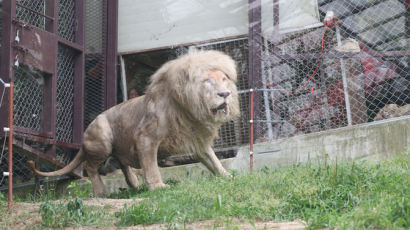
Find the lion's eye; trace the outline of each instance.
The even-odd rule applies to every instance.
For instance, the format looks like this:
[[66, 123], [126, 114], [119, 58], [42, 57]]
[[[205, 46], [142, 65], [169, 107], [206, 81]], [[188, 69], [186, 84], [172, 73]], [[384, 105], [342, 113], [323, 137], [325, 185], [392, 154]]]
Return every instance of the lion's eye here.
[[228, 79], [225, 77], [223, 77], [222, 81], [226, 81]]
[[209, 78], [206, 79], [202, 82], [206, 83], [210, 83], [208, 84], [212, 83], [212, 80]]

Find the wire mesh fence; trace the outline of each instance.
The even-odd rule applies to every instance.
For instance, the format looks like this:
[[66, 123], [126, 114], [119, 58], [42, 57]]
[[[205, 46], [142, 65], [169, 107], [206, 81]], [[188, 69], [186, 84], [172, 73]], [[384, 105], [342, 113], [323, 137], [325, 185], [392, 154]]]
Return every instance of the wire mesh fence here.
[[57, 67], [57, 110], [56, 139], [63, 142], [72, 143], [73, 137], [73, 126], [74, 98], [74, 87], [75, 57], [73, 51], [66, 47], [60, 45], [58, 48], [58, 54], [57, 58], [58, 62]]
[[17, 0], [16, 3], [16, 16], [18, 20], [37, 27], [41, 29], [45, 29], [46, 23], [45, 10], [46, 12], [46, 0], [38, 0], [34, 1], [30, 0]]
[[97, 1], [87, 0], [85, 4], [86, 9], [85, 24], [85, 84], [84, 125], [85, 129], [94, 118], [104, 110], [104, 101], [105, 91], [104, 86], [105, 76], [105, 55], [104, 40], [103, 36], [105, 32], [104, 27], [104, 16], [103, 9], [105, 1]]
[[42, 130], [42, 120], [44, 88], [44, 82], [45, 74], [35, 69], [22, 65], [15, 68], [14, 72], [15, 78], [15, 91], [13, 101], [14, 106], [13, 113], [14, 111], [13, 117], [14, 125], [20, 127], [34, 130], [38, 131]]
[[75, 42], [75, 34], [77, 25], [76, 24], [76, 10], [75, 0], [60, 0], [59, 2], [58, 15], [58, 32], [59, 36], [73, 42], [74, 40]]
[[375, 1], [327, 0], [329, 1], [318, 1], [321, 20], [325, 22], [325, 26], [286, 34], [272, 34], [263, 36], [262, 53], [262, 76], [257, 84], [258, 88], [255, 99], [256, 119], [272, 122], [259, 123], [256, 127], [257, 140], [263, 141], [322, 131], [379, 120], [396, 116], [409, 115], [410, 92], [409, 57], [403, 50], [410, 50], [409, 35], [409, 19], [408, 2], [397, 0]]
[[224, 152], [223, 156], [224, 158], [236, 156], [236, 151], [231, 151], [236, 149], [242, 145], [248, 143], [249, 139], [249, 93], [248, 70], [248, 38], [240, 38], [236, 39], [203, 44], [195, 46], [197, 49], [208, 50], [216, 50], [224, 52], [233, 58], [237, 65], [237, 70], [238, 76], [237, 81], [237, 85], [241, 115], [232, 121], [225, 124], [219, 129], [219, 137], [214, 142], [215, 152]]

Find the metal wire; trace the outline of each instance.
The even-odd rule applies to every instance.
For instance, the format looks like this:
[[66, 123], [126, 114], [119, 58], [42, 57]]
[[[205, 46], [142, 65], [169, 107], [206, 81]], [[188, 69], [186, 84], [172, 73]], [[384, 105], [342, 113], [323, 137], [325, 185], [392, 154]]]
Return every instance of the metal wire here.
[[2, 104], [5, 92], [5, 86], [3, 89], [2, 95], [0, 101], [0, 106], [1, 108]]
[[[5, 131], [4, 139], [2, 148], [1, 152], [0, 161], [0, 167], [1, 165], [3, 160], [5, 153], [4, 155], [5, 151], [4, 152], [5, 148], [5, 145], [7, 137], [7, 131]], [[0, 186], [4, 185], [3, 184], [4, 179], [5, 177], [3, 173], [3, 170], [1, 170], [2, 176], [2, 178], [0, 182]]]
[[6, 143], [7, 135], [7, 131], [5, 131], [5, 135], [2, 148], [0, 159], [0, 166], [2, 162], [2, 161], [4, 157], [5, 143]]

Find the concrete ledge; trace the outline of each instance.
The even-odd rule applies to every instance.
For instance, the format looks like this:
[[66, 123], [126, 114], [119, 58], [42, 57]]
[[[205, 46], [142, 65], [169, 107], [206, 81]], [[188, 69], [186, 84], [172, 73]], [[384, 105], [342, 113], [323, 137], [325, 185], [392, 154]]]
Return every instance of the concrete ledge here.
[[[313, 134], [298, 136], [286, 139], [270, 142], [259, 143], [254, 145], [254, 168], [259, 169], [265, 166], [270, 167], [274, 167], [280, 165], [305, 162], [326, 157], [332, 160], [350, 161], [356, 159], [373, 159], [378, 160], [388, 158], [391, 156], [408, 150], [410, 146], [410, 116], [387, 120], [348, 127]], [[249, 147], [245, 147], [239, 151], [238, 156], [249, 156]], [[231, 167], [242, 171], [243, 167], [235, 164]]]

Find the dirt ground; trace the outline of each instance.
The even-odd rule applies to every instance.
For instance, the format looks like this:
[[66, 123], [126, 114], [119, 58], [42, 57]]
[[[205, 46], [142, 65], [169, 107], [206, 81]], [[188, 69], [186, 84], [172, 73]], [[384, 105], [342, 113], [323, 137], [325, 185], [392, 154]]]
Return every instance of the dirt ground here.
[[[177, 225], [170, 226], [162, 224], [157, 224], [146, 226], [135, 226], [118, 229], [135, 230], [144, 229], [148, 230], [161, 229], [167, 229], [171, 227], [175, 227], [178, 229], [196, 229], [200, 230], [204, 229], [269, 229], [292, 230], [297, 230], [305, 228], [301, 221], [287, 222], [278, 222], [268, 221], [264, 222], [260, 221], [256, 221], [252, 224], [243, 220], [233, 219], [229, 224], [221, 220], [212, 220], [200, 221], [183, 225]], [[8, 225], [8, 229], [31, 229], [36, 226], [39, 226], [41, 222], [41, 217], [39, 211], [41, 203], [29, 203], [19, 202], [14, 204], [7, 218]], [[98, 208], [103, 208], [108, 211], [113, 219], [111, 226], [103, 227], [96, 226], [72, 227], [68, 227], [64, 229], [80, 230], [78, 229], [89, 230], [101, 230], [116, 229], [114, 213], [119, 211], [123, 208], [125, 204], [130, 205], [137, 200], [129, 199], [90, 199], [88, 200], [83, 200], [84, 204]]]

